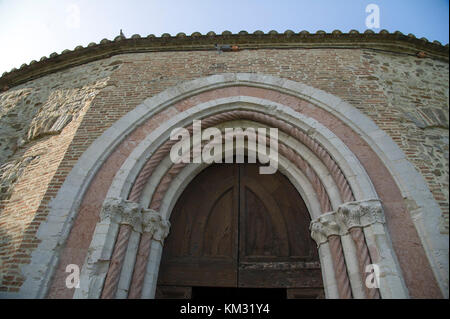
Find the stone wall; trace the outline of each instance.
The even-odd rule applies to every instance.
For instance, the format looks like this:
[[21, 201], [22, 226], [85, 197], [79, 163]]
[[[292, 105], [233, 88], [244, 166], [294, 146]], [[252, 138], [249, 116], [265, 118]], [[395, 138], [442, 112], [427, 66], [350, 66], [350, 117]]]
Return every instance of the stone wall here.
[[[48, 212], [48, 204], [55, 195], [76, 161], [92, 142], [116, 121], [146, 99], [178, 83], [212, 74], [233, 72], [262, 73], [294, 80], [336, 95], [358, 108], [391, 136], [426, 180], [443, 213], [441, 232], [448, 232], [448, 131], [448, 63], [427, 58], [421, 59], [414, 56], [379, 52], [368, 49], [260, 49], [234, 52], [199, 51], [157, 52], [119, 55], [48, 75], [13, 88], [0, 94], [0, 129], [5, 133], [0, 135], [0, 153], [2, 193], [0, 200], [0, 255], [1, 291], [17, 291], [23, 281], [20, 271], [21, 265], [29, 262], [30, 255], [37, 244], [34, 234]], [[414, 199], [406, 199], [410, 205], [414, 210]]]
[[47, 206], [49, 198], [54, 197], [63, 180], [57, 171], [60, 165], [68, 165], [61, 162], [76, 131], [92, 101], [99, 91], [106, 86], [111, 73], [117, 66], [107, 66], [104, 61], [98, 61], [63, 72], [56, 73], [19, 86], [0, 95], [0, 290], [17, 291], [23, 280], [19, 266], [30, 261], [30, 253], [38, 244], [35, 235], [38, 227], [45, 218], [39, 208]]
[[[409, 160], [424, 177], [436, 200], [442, 208], [441, 233], [449, 234], [449, 130], [449, 63], [428, 59], [424, 60], [410, 57], [391, 55], [374, 54], [368, 52], [362, 56], [370, 65], [379, 89], [383, 91], [387, 102], [379, 105], [373, 104], [373, 112], [369, 113], [379, 127], [386, 131], [400, 147], [404, 152]], [[384, 120], [392, 118], [391, 122]]]

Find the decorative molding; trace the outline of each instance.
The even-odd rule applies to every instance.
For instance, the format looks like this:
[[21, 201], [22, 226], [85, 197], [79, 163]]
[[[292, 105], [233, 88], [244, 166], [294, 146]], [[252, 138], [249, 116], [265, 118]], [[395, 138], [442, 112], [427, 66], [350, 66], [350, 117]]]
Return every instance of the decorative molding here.
[[[278, 142], [279, 154], [283, 156], [294, 164], [298, 169], [302, 171], [311, 183], [315, 190], [322, 210], [326, 212], [332, 210], [331, 201], [325, 187], [313, 167], [301, 156], [291, 148], [287, 146], [281, 140]], [[188, 163], [179, 163], [177, 164], [173, 164], [161, 179], [151, 200], [150, 207], [156, 210], [159, 210], [165, 195], [172, 181]], [[348, 183], [340, 169], [338, 167], [338, 173], [344, 177], [342, 177], [347, 188], [350, 189]], [[212, 117], [220, 117], [223, 115], [229, 115], [234, 112], [243, 112], [241, 111], [231, 111], [233, 112], [222, 113]], [[146, 186], [145, 185], [141, 185], [142, 189]], [[269, 147], [267, 139], [266, 141], [268, 147]], [[336, 168], [337, 164], [333, 162]], [[206, 119], [208, 120], [212, 118], [211, 117]], [[242, 134], [235, 134], [238, 136]]]
[[[310, 149], [324, 164], [330, 172], [330, 174], [335, 181], [344, 201], [350, 201], [355, 199], [351, 188], [341, 169], [324, 147], [307, 133], [285, 121], [282, 120], [272, 115], [246, 110], [233, 110], [202, 118], [202, 128], [208, 128], [229, 121], [246, 119], [278, 128], [285, 133], [291, 136]], [[177, 141], [169, 139], [161, 145], [145, 164], [136, 179], [130, 193], [129, 200], [138, 201], [147, 182], [153, 172], [163, 159], [170, 151], [172, 147]], [[281, 153], [286, 154], [288, 158], [294, 162], [300, 169], [306, 173], [316, 189], [318, 195], [322, 210], [326, 212], [331, 210], [331, 206], [328, 195], [318, 177], [305, 161], [299, 156], [280, 143], [279, 146]], [[180, 163], [173, 166], [165, 178], [161, 182], [156, 191], [150, 207], [154, 209], [159, 210], [161, 202], [172, 178], [174, 178], [186, 164]], [[193, 126], [184, 127], [192, 134]]]

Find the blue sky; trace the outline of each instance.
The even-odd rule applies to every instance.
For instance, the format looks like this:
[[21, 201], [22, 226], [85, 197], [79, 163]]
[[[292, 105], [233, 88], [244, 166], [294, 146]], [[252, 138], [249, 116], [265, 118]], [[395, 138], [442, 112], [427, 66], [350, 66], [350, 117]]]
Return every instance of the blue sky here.
[[386, 29], [391, 32], [398, 30], [406, 34], [412, 33], [418, 37], [426, 37], [429, 41], [437, 40], [444, 44], [449, 43], [449, 0], [279, 0], [275, 1], [257, 0], [158, 0], [132, 0], [126, 1], [104, 0], [0, 0], [0, 75], [6, 71], [55, 52], [60, 53], [65, 49], [72, 49], [78, 45], [85, 46], [91, 42], [99, 42], [102, 38], [114, 39], [122, 28], [127, 38], [134, 34], [145, 36], [152, 34], [159, 36], [163, 33], [175, 34], [183, 32], [189, 35], [197, 30], [203, 34], [212, 31], [220, 33], [226, 29], [234, 33], [245, 30], [251, 33], [257, 30], [267, 31], [274, 30], [282, 32], [288, 29], [298, 32], [302, 30], [313, 32], [320, 30], [330, 32], [335, 29], [347, 32], [352, 29], [362, 31], [366, 30], [365, 19], [370, 14], [365, 11], [367, 4], [377, 4], [380, 9], [380, 28], [375, 30]]

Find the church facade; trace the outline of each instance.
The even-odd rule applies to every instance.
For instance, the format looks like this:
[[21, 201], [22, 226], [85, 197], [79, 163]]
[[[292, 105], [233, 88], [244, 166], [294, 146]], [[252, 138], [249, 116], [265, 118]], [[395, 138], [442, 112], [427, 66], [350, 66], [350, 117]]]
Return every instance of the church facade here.
[[[284, 298], [380, 299], [399, 298], [448, 298], [449, 148], [448, 136], [449, 114], [448, 46], [396, 32], [285, 32], [209, 34], [117, 37], [48, 56], [1, 75], [0, 89], [0, 298], [196, 298], [223, 289], [257, 289], [262, 295], [279, 294]], [[174, 150], [182, 135], [189, 137], [180, 149], [189, 161], [173, 161]], [[257, 146], [250, 143], [251, 132], [258, 132]], [[261, 175], [262, 167], [275, 166], [275, 171]], [[232, 132], [230, 148], [226, 152], [227, 132]], [[204, 159], [214, 149], [213, 161]], [[259, 132], [267, 132], [267, 138], [260, 138]], [[201, 122], [201, 132], [195, 126]]]

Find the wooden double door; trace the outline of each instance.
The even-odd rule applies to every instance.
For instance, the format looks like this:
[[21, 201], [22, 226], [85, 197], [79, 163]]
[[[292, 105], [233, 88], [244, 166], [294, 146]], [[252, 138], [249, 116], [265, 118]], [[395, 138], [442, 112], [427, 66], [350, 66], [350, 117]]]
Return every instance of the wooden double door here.
[[288, 298], [315, 298], [323, 296], [323, 285], [317, 249], [310, 235], [309, 227], [310, 217], [304, 202], [289, 180], [279, 172], [269, 175], [259, 175], [259, 164], [215, 164], [202, 171], [188, 186], [178, 200], [171, 214], [171, 232], [165, 241], [158, 279], [157, 298], [192, 298], [192, 287], [265, 288], [286, 289]]

